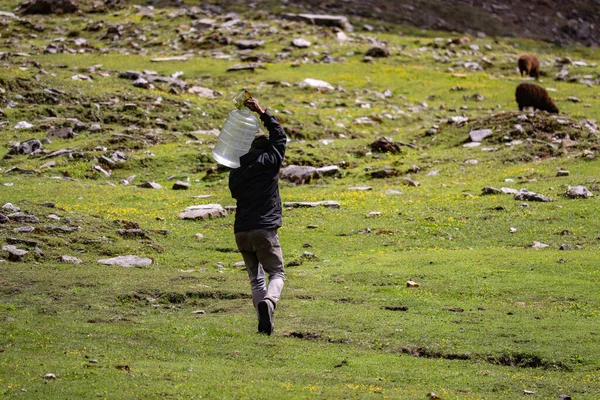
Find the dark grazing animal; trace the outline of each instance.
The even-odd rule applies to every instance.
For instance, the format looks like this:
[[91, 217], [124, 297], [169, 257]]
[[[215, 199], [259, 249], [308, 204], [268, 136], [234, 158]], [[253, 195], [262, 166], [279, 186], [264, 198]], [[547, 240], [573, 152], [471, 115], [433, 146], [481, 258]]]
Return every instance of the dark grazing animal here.
[[515, 97], [520, 111], [522, 111], [524, 107], [532, 107], [536, 109], [558, 114], [559, 110], [550, 97], [546, 89], [537, 85], [526, 83], [521, 83], [516, 89]]
[[518, 61], [518, 65], [521, 76], [525, 73], [530, 77], [534, 77], [534, 78], [538, 79], [540, 75], [540, 64], [538, 58], [534, 55], [528, 54], [524, 54], [519, 57]]

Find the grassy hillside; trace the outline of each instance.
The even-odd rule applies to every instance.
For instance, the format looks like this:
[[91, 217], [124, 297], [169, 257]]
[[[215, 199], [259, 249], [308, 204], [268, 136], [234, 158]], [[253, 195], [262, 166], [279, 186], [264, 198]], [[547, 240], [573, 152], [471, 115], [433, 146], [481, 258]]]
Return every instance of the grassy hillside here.
[[[429, 398], [457, 399], [560, 398], [597, 399], [600, 395], [599, 284], [598, 167], [600, 106], [598, 52], [584, 47], [559, 47], [529, 40], [470, 37], [460, 45], [449, 43], [459, 36], [381, 23], [377, 20], [354, 21], [354, 33], [281, 19], [272, 13], [249, 8], [240, 14], [209, 3], [190, 9], [128, 7], [49, 16], [0, 16], [0, 207], [1, 244], [29, 252], [14, 262], [7, 247], [0, 254], [0, 391], [5, 398]], [[187, 206], [206, 204], [235, 205], [227, 186], [228, 171], [217, 166], [210, 153], [218, 138], [207, 131], [220, 129], [233, 105], [230, 99], [245, 87], [284, 124], [289, 140], [284, 165], [338, 166], [339, 172], [300, 185], [281, 180], [283, 202], [337, 200], [340, 208], [285, 208], [281, 238], [288, 278], [271, 337], [257, 335], [247, 276], [233, 238], [233, 216], [193, 221], [178, 218]], [[537, 84], [548, 89], [561, 114], [517, 110], [513, 92], [521, 81], [515, 61], [524, 52], [537, 54], [545, 74]], [[153, 264], [143, 269], [104, 265], [97, 260], [126, 255], [151, 258]], [[544, 203], [485, 188], [525, 190], [553, 198]], [[387, 137], [400, 151], [382, 154], [371, 146], [380, 137]], [[42, 148], [33, 154], [19, 154], [19, 145], [30, 139], [39, 139]], [[327, 81], [334, 89], [320, 90], [300, 85], [307, 77]], [[470, 131], [492, 129], [480, 146], [470, 147]], [[389, 57], [365, 59], [366, 52], [375, 45], [389, 50]], [[567, 190], [584, 185], [593, 197], [569, 198]], [[265, 40], [256, 49], [242, 50], [236, 40]], [[253, 71], [227, 71], [232, 65], [260, 62]], [[211, 89], [209, 98], [188, 92], [194, 85]], [[312, 42], [307, 49], [290, 45], [298, 37]], [[17, 3], [3, 0], [0, 11], [11, 12]], [[172, 190], [175, 181], [189, 182], [189, 190]], [[163, 189], [140, 188], [143, 182], [157, 182]], [[135, 83], [128, 71], [135, 71], [147, 81]], [[65, 262], [63, 256], [77, 257], [81, 263]], [[62, 127], [68, 138], [52, 136]], [[566, 79], [554, 79], [565, 68]], [[362, 30], [365, 21], [375, 29]]]

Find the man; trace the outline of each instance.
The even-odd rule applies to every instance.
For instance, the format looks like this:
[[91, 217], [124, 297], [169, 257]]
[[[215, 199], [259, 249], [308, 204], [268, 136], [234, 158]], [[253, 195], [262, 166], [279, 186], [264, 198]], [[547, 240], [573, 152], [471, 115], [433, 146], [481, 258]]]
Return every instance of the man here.
[[[240, 167], [232, 170], [229, 177], [229, 186], [232, 196], [237, 202], [234, 229], [237, 246], [243, 257], [251, 284], [253, 303], [258, 315], [258, 332], [270, 335], [274, 329], [273, 314], [283, 288], [285, 279], [283, 259], [277, 231], [282, 224], [282, 208], [278, 185], [278, 175], [285, 153], [287, 139], [284, 130], [275, 117], [261, 107], [256, 99], [251, 98], [243, 104], [251, 110], [257, 113], [269, 132], [269, 136], [261, 135], [255, 138], [248, 153], [240, 157]], [[268, 276], [268, 286], [266, 282], [265, 272]]]

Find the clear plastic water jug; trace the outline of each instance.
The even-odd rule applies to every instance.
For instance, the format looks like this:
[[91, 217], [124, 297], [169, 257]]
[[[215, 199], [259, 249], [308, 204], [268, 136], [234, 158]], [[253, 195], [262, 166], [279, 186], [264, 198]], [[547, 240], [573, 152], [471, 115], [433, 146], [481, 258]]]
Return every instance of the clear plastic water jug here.
[[245, 90], [233, 99], [234, 103], [238, 109], [232, 110], [229, 114], [219, 135], [217, 143], [212, 151], [212, 155], [216, 162], [231, 168], [238, 168], [240, 165], [240, 157], [248, 152], [251, 146], [253, 140], [259, 131], [260, 127], [258, 120], [249, 109], [243, 106], [243, 102], [251, 97], [249, 93]]

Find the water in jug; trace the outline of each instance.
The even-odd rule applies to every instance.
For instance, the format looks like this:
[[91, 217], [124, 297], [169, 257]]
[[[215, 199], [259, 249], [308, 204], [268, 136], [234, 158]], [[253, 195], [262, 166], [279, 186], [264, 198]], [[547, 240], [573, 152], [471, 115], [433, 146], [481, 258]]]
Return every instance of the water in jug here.
[[242, 104], [252, 96], [248, 91], [244, 90], [233, 99], [236, 108], [230, 112], [219, 135], [217, 143], [212, 151], [212, 155], [216, 162], [231, 168], [238, 168], [240, 164], [239, 158], [248, 152], [254, 139], [260, 128], [258, 120], [248, 108]]

